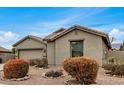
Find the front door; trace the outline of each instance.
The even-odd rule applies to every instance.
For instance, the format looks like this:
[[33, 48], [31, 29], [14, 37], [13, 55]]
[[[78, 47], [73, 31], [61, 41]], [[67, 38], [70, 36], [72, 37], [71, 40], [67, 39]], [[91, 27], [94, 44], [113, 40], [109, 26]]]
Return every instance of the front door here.
[[83, 40], [79, 40], [81, 41], [72, 41], [70, 42], [70, 46], [71, 50], [70, 48], [71, 52], [71, 57], [83, 56]]

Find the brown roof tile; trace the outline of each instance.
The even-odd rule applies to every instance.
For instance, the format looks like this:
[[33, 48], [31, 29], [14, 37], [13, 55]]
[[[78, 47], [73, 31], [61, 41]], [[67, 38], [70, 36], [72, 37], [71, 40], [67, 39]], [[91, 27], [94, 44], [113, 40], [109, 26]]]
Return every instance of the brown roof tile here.
[[13, 45], [14, 46], [18, 45], [19, 44], [28, 38], [30, 38], [42, 43], [46, 44], [44, 40], [43, 42], [43, 39], [40, 37], [35, 36], [31, 35], [29, 35], [25, 37], [20, 40]]
[[[106, 41], [105, 41], [110, 48], [111, 46], [108, 35], [109, 34], [95, 30], [82, 26], [76, 25], [75, 25], [71, 27], [70, 28], [61, 30], [61, 29], [58, 30], [49, 35], [44, 38], [46, 41], [53, 41], [62, 36], [69, 32], [75, 30], [73, 29], [78, 29], [83, 31], [97, 35], [102, 37], [105, 38]], [[56, 32], [57, 32], [57, 33], [56, 34]]]
[[0, 52], [11, 52], [11, 51], [1, 46], [0, 47]]

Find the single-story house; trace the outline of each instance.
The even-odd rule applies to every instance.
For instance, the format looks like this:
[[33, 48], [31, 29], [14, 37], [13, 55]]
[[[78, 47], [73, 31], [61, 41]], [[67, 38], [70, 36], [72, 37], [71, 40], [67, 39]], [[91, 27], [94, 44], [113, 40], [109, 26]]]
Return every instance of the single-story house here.
[[45, 37], [44, 40], [48, 41], [47, 42], [47, 55], [48, 63], [51, 64], [62, 64], [63, 60], [68, 57], [82, 56], [86, 56], [94, 58], [100, 63], [98, 64], [102, 64], [103, 60], [104, 62], [106, 58], [106, 54], [109, 49], [111, 49], [111, 46], [110, 41], [108, 35], [108, 34], [101, 32], [85, 27], [77, 25], [75, 25], [67, 29], [62, 28]]
[[41, 58], [46, 57], [46, 44], [43, 40], [42, 38], [35, 36], [29, 35], [25, 37], [20, 40], [13, 45], [14, 49], [15, 47], [16, 55], [17, 57], [27, 59], [37, 59], [35, 58], [43, 59]]
[[9, 50], [1, 46], [0, 47], [0, 63], [4, 63], [5, 62], [10, 58], [11, 58], [12, 54], [13, 53]]

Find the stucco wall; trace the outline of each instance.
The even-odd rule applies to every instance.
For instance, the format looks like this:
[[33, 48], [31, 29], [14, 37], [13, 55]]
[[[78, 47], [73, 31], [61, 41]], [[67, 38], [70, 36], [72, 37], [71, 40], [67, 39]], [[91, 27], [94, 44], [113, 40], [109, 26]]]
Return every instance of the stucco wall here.
[[[54, 55], [56, 56], [53, 59], [55, 58], [55, 63], [58, 64], [62, 64], [62, 63], [64, 59], [64, 58], [69, 57], [70, 57], [70, 40], [84, 40], [83, 45], [83, 50], [84, 56], [88, 56], [96, 59], [96, 61], [97, 59], [100, 65], [102, 62], [103, 49], [101, 48], [103, 48], [102, 45], [102, 37], [88, 33], [81, 31], [77, 30], [79, 31], [76, 30], [74, 31], [73, 31], [61, 37], [55, 41], [55, 53], [50, 54], [53, 56]], [[48, 47], [48, 51], [50, 50], [49, 48], [51, 47]], [[74, 32], [77, 31], [76, 33]], [[48, 59], [49, 61], [49, 56]]]
[[112, 62], [112, 58], [114, 62], [115, 63], [119, 63], [124, 64], [124, 51], [120, 51], [114, 50], [116, 51], [109, 51], [108, 53], [107, 62]]
[[55, 42], [49, 42], [51, 43], [47, 43], [47, 54], [48, 64], [55, 64]]
[[23, 50], [19, 51], [19, 56], [20, 58], [29, 59], [36, 59], [37, 58], [42, 59], [44, 55], [43, 56], [43, 51], [41, 50], [28, 50], [24, 51]]
[[15, 57], [15, 55], [11, 53], [0, 53], [0, 58], [1, 58], [3, 63], [9, 60], [10, 59], [14, 59]]
[[42, 47], [46, 48], [45, 45], [32, 39], [27, 39], [25, 40], [16, 46], [17, 49], [21, 49], [30, 48], [44, 48]]
[[104, 42], [102, 41], [103, 53], [102, 59], [104, 63], [107, 61], [108, 49], [108, 48]]
[[113, 57], [116, 58], [124, 58], [124, 51], [109, 51], [108, 53], [108, 57], [113, 58]]
[[[43, 58], [41, 57], [46, 56], [46, 51], [44, 52], [45, 51], [40, 49], [42, 48], [46, 50], [46, 45], [42, 43], [32, 39], [27, 39], [25, 40], [19, 44], [15, 47], [16, 51], [16, 56], [20, 56], [19, 57], [30, 59], [29, 58], [31, 59], [36, 58]], [[21, 49], [31, 49], [29, 50], [24, 50], [26, 51], [22, 50], [18, 50]], [[33, 49], [37, 49], [38, 50], [33, 50]]]

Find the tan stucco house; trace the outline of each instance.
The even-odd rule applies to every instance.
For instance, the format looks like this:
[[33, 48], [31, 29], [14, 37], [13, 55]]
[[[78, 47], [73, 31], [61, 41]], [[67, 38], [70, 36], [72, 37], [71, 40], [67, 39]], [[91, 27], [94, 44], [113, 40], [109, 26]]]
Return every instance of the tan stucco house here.
[[20, 40], [13, 45], [13, 47], [14, 47], [16, 51], [16, 55], [20, 58], [29, 59], [34, 59], [38, 58], [41, 59], [46, 56], [46, 44], [43, 40], [42, 38], [35, 36], [29, 35], [25, 37]]
[[44, 40], [48, 41], [47, 42], [47, 55], [48, 63], [51, 64], [62, 64], [62, 61], [65, 59], [63, 58], [69, 57], [82, 56], [86, 56], [94, 58], [100, 63], [98, 64], [103, 64], [101, 63], [105, 60], [107, 51], [111, 48], [111, 45], [109, 39], [108, 34], [91, 29], [77, 25], [75, 25], [67, 29], [64, 29], [62, 28], [45, 37]]
[[5, 62], [9, 59], [13, 57], [12, 52], [9, 50], [1, 46], [0, 47], [0, 63], [4, 63]]

